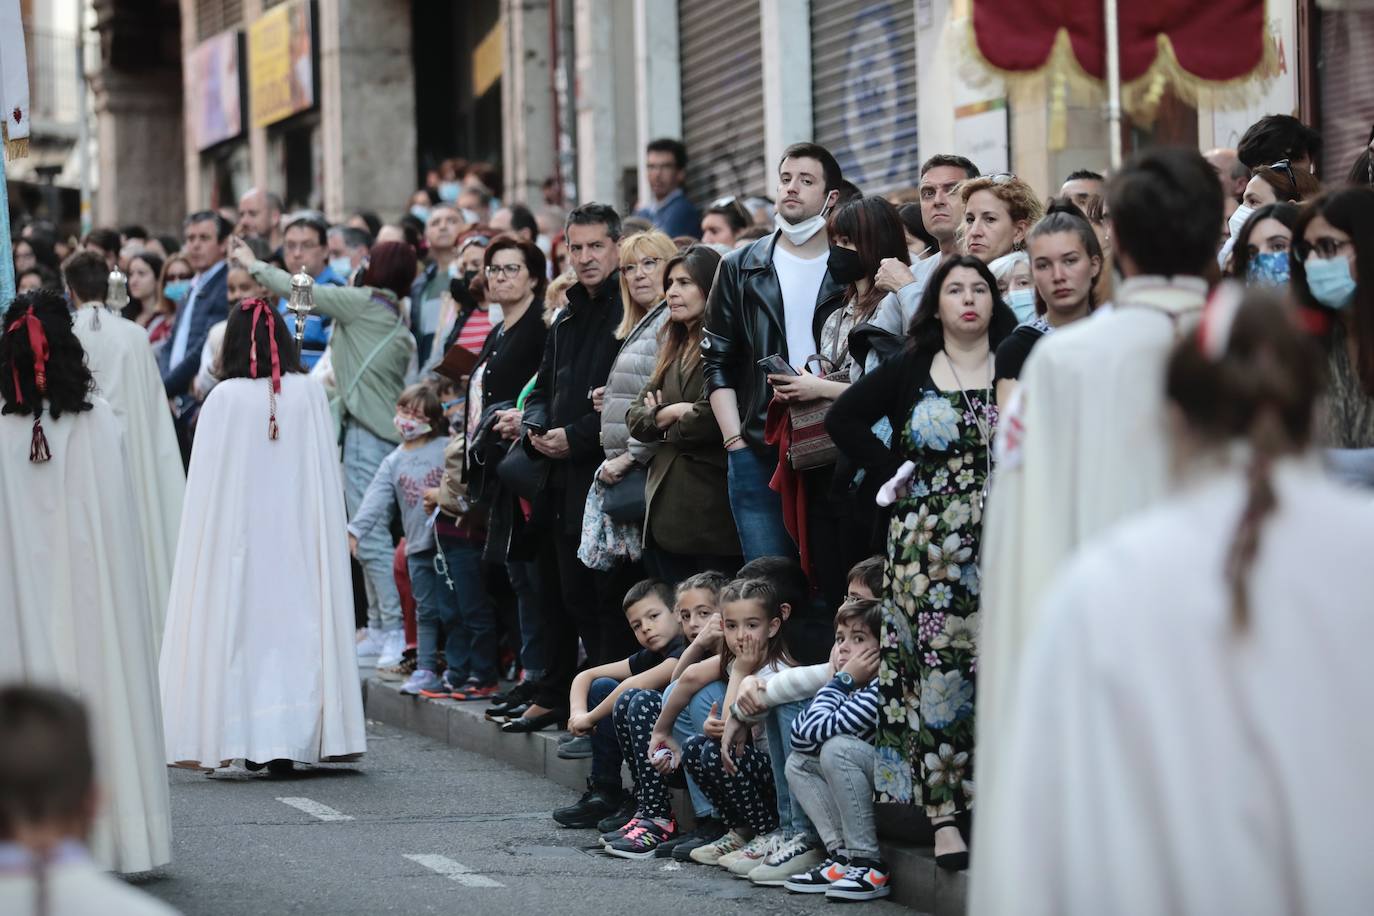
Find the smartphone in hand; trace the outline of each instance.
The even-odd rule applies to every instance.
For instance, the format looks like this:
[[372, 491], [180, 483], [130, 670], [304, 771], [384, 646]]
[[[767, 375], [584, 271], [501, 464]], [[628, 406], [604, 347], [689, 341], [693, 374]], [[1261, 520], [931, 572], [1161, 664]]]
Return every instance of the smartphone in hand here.
[[778, 354], [773, 354], [757, 361], [757, 365], [763, 369], [767, 375], [799, 375], [800, 373]]

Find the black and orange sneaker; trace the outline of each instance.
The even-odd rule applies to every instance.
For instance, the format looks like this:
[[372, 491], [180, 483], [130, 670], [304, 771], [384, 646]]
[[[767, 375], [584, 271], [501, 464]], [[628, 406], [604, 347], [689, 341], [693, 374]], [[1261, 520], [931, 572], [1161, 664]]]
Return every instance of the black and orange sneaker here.
[[669, 819], [665, 825], [654, 819], [645, 818], [636, 820], [631, 828], [625, 832], [623, 836], [605, 845], [605, 851], [612, 856], [628, 859], [643, 859], [653, 857], [658, 847], [665, 842], [672, 840], [677, 834], [676, 822]]
[[450, 695], [453, 700], [460, 701], [467, 701], [490, 700], [499, 692], [499, 686], [494, 683], [485, 685], [469, 682], [452, 691]]
[[865, 860], [856, 858], [851, 863], [843, 878], [835, 881], [825, 892], [827, 899], [855, 901], [863, 901], [887, 897], [890, 892], [890, 874], [887, 868], [882, 862], [875, 860]]
[[837, 854], [807, 872], [791, 876], [783, 883], [783, 887], [790, 892], [810, 894], [826, 892], [830, 886], [844, 877], [849, 867], [849, 860], [844, 856]]

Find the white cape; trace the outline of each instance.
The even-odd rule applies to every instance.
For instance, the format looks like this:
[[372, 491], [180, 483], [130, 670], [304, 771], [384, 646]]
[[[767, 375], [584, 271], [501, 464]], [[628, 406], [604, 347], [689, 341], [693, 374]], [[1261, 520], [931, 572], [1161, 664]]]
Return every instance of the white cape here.
[[201, 411], [191, 463], [160, 666], [167, 762], [217, 767], [235, 758], [263, 761], [280, 758], [309, 762], [357, 755], [365, 751], [365, 730], [354, 636], [352, 591], [341, 472], [327, 399], [321, 385], [304, 375], [288, 374], [277, 400], [278, 440], [268, 439], [269, 380], [232, 379], [212, 389]]
[[1241, 471], [1215, 475], [1186, 494], [1096, 537], [1056, 581], [1027, 649], [1017, 685], [1015, 729], [1005, 738], [1001, 803], [978, 812], [979, 853], [972, 867], [983, 885], [983, 912], [1027, 916], [1087, 916], [1368, 914], [1374, 906], [1374, 873], [1368, 862], [1374, 843], [1374, 735], [1365, 712], [1374, 706], [1374, 668], [1368, 661], [1374, 638], [1374, 568], [1367, 555], [1374, 538], [1374, 500], [1321, 478], [1317, 469], [1288, 460], [1274, 472], [1279, 508], [1263, 522], [1259, 552], [1250, 570], [1248, 625], [1237, 631], [1222, 570], [1245, 494]]
[[0, 619], [0, 682], [14, 680], [66, 689], [87, 703], [97, 764], [96, 779], [106, 799], [92, 842], [93, 853], [103, 865], [124, 873], [147, 871], [170, 861], [170, 816], [153, 635], [148, 615], [141, 540], [138, 535], [120, 424], [109, 404], [96, 396], [92, 410], [55, 419], [44, 413], [42, 426], [52, 453], [51, 462], [30, 463], [31, 416], [0, 415], [0, 578], [9, 592]]
[[[1157, 502], [1167, 492], [1169, 455], [1163, 378], [1170, 350], [1180, 335], [1198, 319], [1207, 284], [1198, 278], [1165, 279], [1144, 277], [1122, 283], [1114, 310], [1068, 326], [1040, 340], [1028, 360], [1011, 408], [998, 423], [998, 462], [985, 516], [976, 721], [979, 815], [997, 801], [1001, 771], [999, 743], [1012, 727], [1008, 714], [1023, 644], [1035, 627], [1043, 591], [1078, 546], [1124, 516]], [[985, 875], [977, 866], [971, 872], [970, 915], [983, 916], [1001, 913], [984, 907]], [[974, 831], [974, 860], [989, 832], [981, 827]]]
[[[74, 330], [82, 344], [100, 396], [107, 400], [123, 426], [139, 528], [142, 537], [155, 645], [160, 647], [185, 486], [185, 475], [173, 422], [161, 378], [145, 328], [101, 307], [83, 306], [74, 316]], [[98, 313], [99, 325], [93, 328]]]

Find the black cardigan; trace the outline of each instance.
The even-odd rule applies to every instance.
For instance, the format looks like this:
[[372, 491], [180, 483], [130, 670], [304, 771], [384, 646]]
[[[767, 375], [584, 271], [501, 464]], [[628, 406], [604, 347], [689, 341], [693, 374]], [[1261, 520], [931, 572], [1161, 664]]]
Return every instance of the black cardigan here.
[[826, 414], [826, 429], [841, 452], [854, 464], [864, 469], [870, 478], [885, 482], [895, 475], [903, 462], [900, 450], [886, 446], [872, 431], [872, 426], [886, 415], [894, 430], [894, 444], [900, 435], [917, 401], [922, 395], [935, 355], [934, 351], [919, 352], [907, 347], [898, 355], [884, 362], [852, 384], [835, 402]]

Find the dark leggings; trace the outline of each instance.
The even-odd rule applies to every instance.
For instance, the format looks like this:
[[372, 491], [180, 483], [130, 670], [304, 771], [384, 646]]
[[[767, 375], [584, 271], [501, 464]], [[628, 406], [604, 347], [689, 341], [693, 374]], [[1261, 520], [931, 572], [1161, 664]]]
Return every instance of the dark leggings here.
[[631, 688], [618, 697], [612, 716], [622, 755], [629, 766], [634, 782], [637, 800], [637, 812], [639, 816], [666, 819], [672, 817], [671, 796], [666, 778], [659, 774], [647, 759], [651, 734], [662, 708], [663, 696], [658, 690]]
[[733, 775], [725, 773], [719, 743], [699, 734], [689, 740], [683, 750], [683, 765], [715, 807], [719, 817], [731, 828], [748, 827], [758, 835], [769, 833], [778, 828], [778, 813], [771, 762], [767, 754], [748, 744], [735, 760], [737, 772]]

